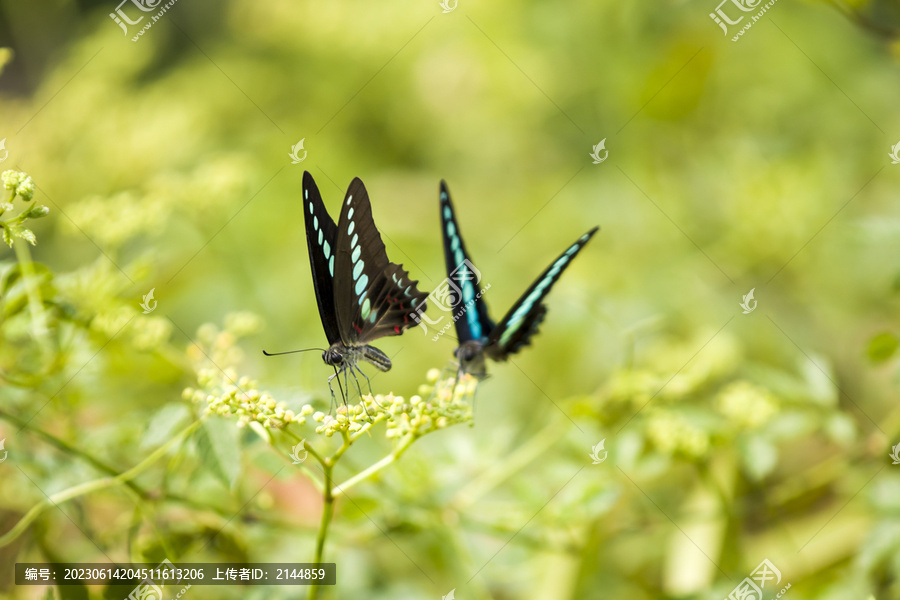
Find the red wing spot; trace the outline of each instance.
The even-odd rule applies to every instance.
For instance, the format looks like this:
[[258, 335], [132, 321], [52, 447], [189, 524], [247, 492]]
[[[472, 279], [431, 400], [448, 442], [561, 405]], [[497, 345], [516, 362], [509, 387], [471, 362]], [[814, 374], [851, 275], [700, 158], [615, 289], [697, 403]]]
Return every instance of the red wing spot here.
[[394, 326], [394, 331], [399, 334], [400, 332], [400, 327], [398, 326]]

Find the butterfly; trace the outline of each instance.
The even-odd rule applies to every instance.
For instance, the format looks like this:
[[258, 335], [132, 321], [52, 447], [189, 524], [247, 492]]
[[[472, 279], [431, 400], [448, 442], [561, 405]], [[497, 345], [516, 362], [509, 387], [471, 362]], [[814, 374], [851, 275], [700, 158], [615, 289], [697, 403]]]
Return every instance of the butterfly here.
[[311, 174], [304, 171], [302, 187], [304, 214], [310, 264], [319, 313], [329, 346], [322, 354], [323, 361], [335, 370], [328, 383], [343, 372], [346, 385], [348, 372], [355, 377], [354, 369], [368, 379], [357, 364], [361, 361], [371, 364], [381, 371], [389, 371], [393, 363], [384, 352], [369, 344], [380, 337], [401, 335], [407, 328], [416, 324], [415, 315], [424, 312], [427, 294], [418, 290], [417, 284], [401, 266], [388, 260], [384, 244], [373, 220], [370, 202], [365, 186], [359, 178], [354, 178], [345, 195], [337, 226], [326, 210], [320, 193]]
[[537, 331], [548, 309], [542, 302], [560, 276], [599, 228], [595, 227], [580, 237], [545, 269], [497, 324], [490, 318], [487, 305], [481, 295], [487, 290], [476, 287], [482, 276], [470, 259], [462, 238], [446, 182], [440, 181], [440, 210], [448, 290], [446, 294], [452, 304], [459, 345], [455, 352], [460, 373], [468, 373], [478, 378], [486, 377], [485, 357], [502, 362], [528, 344]]

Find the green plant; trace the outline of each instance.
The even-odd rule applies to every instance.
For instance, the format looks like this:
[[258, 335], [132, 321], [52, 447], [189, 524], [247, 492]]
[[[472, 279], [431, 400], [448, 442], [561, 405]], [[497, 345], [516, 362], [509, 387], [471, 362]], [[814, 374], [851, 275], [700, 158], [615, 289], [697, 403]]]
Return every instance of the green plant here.
[[[203, 415], [218, 415], [236, 419], [236, 426], [252, 428], [275, 452], [296, 456], [300, 448], [315, 460], [317, 470], [300, 461], [300, 470], [322, 494], [322, 515], [316, 539], [314, 562], [323, 562], [326, 542], [337, 499], [361, 482], [375, 475], [397, 461], [415, 442], [428, 434], [454, 425], [472, 422], [472, 400], [478, 381], [470, 375], [440, 379], [440, 370], [434, 369], [427, 374], [427, 382], [409, 399], [391, 394], [363, 395], [356, 404], [340, 404], [332, 414], [317, 410], [310, 404], [304, 404], [296, 414], [268, 393], [258, 390], [256, 382], [247, 377], [240, 377], [233, 368], [219, 366], [232, 364], [234, 336], [227, 332], [219, 332], [207, 324], [197, 335], [202, 344], [196, 348], [198, 388], [185, 388], [184, 397], [204, 406]], [[352, 445], [363, 436], [370, 435], [380, 423], [384, 423], [384, 436], [393, 442], [393, 448], [387, 455], [339, 483], [335, 481], [335, 467]], [[310, 588], [309, 600], [318, 597], [319, 585]], [[341, 440], [338, 445], [327, 442], [333, 436]], [[292, 454], [284, 449], [285, 444], [294, 444]], [[319, 441], [307, 441], [310, 436], [316, 436]], [[300, 438], [304, 424], [306, 437]]]

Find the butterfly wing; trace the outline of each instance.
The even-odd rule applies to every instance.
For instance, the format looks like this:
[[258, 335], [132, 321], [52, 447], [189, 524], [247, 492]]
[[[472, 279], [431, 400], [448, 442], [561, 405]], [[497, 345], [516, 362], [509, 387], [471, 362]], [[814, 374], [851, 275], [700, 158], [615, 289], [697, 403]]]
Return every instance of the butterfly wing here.
[[494, 360], [502, 361], [530, 343], [530, 339], [535, 335], [547, 311], [542, 302], [566, 268], [596, 232], [599, 228], [595, 227], [582, 236], [547, 267], [513, 306], [491, 333], [485, 347], [485, 353]]
[[477, 285], [481, 278], [481, 274], [474, 266], [467, 251], [455, 216], [455, 212], [446, 183], [442, 180], [440, 184], [440, 206], [445, 262], [448, 275], [446, 294], [441, 295], [447, 298], [454, 317], [463, 309], [465, 313], [457, 319], [455, 323], [458, 338], [460, 345], [470, 341], [481, 341], [489, 335], [495, 325], [489, 316], [486, 302], [479, 296]]
[[330, 345], [341, 339], [335, 308], [333, 288], [333, 280], [337, 226], [326, 210], [319, 191], [311, 174], [307, 170], [303, 176], [302, 192], [309, 257], [315, 292], [321, 321]]
[[346, 345], [364, 344], [381, 337], [401, 334], [405, 329], [417, 324], [417, 317], [428, 295], [417, 289], [416, 284], [402, 266], [389, 261], [380, 235], [374, 223], [367, 191], [360, 178], [355, 178], [350, 185], [342, 205], [336, 242], [334, 293], [337, 321], [341, 339]]

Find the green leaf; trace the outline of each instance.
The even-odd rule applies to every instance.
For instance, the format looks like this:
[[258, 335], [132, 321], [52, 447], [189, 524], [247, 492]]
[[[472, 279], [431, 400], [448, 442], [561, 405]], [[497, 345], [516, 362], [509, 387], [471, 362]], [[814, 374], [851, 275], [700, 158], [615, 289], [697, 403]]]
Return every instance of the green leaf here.
[[0, 276], [0, 294], [11, 288], [22, 276], [21, 264], [15, 263], [5, 263], [2, 276]]
[[29, 229], [21, 226], [14, 227], [14, 233], [15, 237], [28, 241], [32, 245], [36, 245], [36, 238], [33, 232]]
[[352, 521], [361, 519], [374, 512], [378, 509], [379, 504], [375, 499], [363, 496], [353, 498], [353, 501], [342, 505], [342, 517]]
[[850, 417], [843, 413], [835, 413], [827, 418], [825, 425], [825, 431], [831, 440], [836, 443], [848, 446], [856, 441], [856, 428], [855, 421]]
[[808, 387], [808, 392], [812, 400], [824, 406], [837, 406], [839, 398], [839, 391], [834, 382], [836, 378], [828, 358], [813, 353], [808, 360], [802, 360], [801, 368]]
[[148, 449], [158, 447], [167, 441], [177, 432], [178, 426], [189, 418], [190, 414], [188, 408], [184, 404], [178, 403], [170, 403], [165, 405], [160, 409], [156, 413], [151, 419], [143, 438], [141, 445], [141, 449]]
[[746, 471], [755, 480], [761, 480], [773, 471], [778, 461], [778, 454], [777, 447], [770, 441], [758, 435], [754, 435], [739, 440], [740, 457]]
[[233, 422], [219, 417], [212, 417], [207, 419], [197, 433], [197, 445], [201, 461], [207, 469], [227, 487], [232, 488], [237, 480], [241, 467], [241, 456], [239, 446], [239, 430]]
[[869, 360], [874, 363], [882, 362], [890, 358], [895, 354], [900, 343], [900, 338], [889, 332], [882, 332], [871, 339], [869, 343], [867, 352]]

